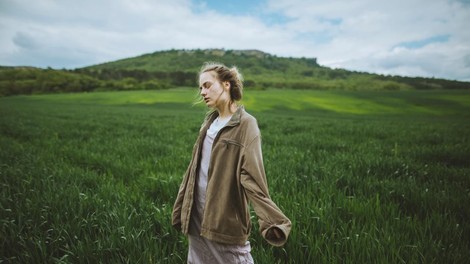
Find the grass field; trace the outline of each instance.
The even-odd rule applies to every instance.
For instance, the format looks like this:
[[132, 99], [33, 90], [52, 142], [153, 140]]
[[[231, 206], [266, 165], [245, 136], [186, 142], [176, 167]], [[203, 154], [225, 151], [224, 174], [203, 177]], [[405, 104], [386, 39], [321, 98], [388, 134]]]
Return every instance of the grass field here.
[[[257, 118], [263, 137], [263, 152], [270, 191], [273, 199], [294, 223], [288, 243], [282, 248], [272, 248], [259, 236], [256, 222], [250, 239], [256, 263], [467, 263], [470, 255], [470, 91], [355, 92], [268, 90], [247, 92], [243, 105]], [[0, 263], [185, 263], [187, 248], [186, 238], [173, 230], [170, 224], [171, 209], [183, 174], [189, 161], [191, 150], [206, 109], [201, 106], [191, 106], [195, 93], [186, 88], [164, 91], [87, 93], [8, 97], [0, 98]]]

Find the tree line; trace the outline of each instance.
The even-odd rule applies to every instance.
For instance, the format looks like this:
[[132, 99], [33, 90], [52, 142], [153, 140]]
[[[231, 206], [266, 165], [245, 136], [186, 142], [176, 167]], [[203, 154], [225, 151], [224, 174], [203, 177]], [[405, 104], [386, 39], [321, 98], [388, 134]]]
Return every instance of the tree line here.
[[196, 74], [189, 72], [149, 72], [142, 70], [99, 70], [97, 71], [84, 69], [70, 70], [65, 70], [43, 69], [28, 67], [20, 67], [18, 68], [4, 68], [0, 69], [0, 96], [4, 96], [24, 94], [38, 94], [64, 92], [84, 92], [99, 91], [122, 90], [151, 90], [166, 89], [174, 87], [191, 86], [195, 83]]

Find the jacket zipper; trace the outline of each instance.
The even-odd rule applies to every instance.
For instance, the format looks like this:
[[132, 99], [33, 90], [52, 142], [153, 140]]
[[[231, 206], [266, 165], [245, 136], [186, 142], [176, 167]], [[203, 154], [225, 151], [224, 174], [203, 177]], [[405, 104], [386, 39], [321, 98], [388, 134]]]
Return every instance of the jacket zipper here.
[[[229, 125], [227, 124], [219, 130], [214, 139], [213, 143], [211, 147], [211, 155], [208, 171], [208, 184], [210, 179], [209, 177], [212, 170], [212, 161], [214, 156], [212, 155], [215, 144], [218, 142], [220, 136], [223, 131], [224, 130], [229, 127], [234, 127], [235, 125], [236, 124]], [[207, 193], [207, 188], [206, 191]]]
[[[220, 136], [223, 131], [224, 130], [229, 127], [233, 127], [237, 124], [227, 124], [219, 130], [214, 139], [211, 149], [211, 155], [207, 176], [208, 176], [206, 188], [206, 199], [204, 203], [204, 213], [205, 215], [205, 210], [207, 207], [207, 191], [209, 183], [212, 170], [212, 161], [214, 156], [212, 155], [215, 144], [217, 143]], [[203, 217], [201, 224], [201, 228], [202, 230], [204, 219], [204, 214]]]

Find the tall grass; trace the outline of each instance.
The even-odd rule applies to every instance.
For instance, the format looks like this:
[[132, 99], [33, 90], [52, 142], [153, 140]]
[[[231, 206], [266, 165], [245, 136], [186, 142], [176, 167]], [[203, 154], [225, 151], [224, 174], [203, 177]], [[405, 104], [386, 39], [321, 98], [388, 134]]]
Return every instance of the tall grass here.
[[[282, 91], [248, 92], [244, 105], [257, 117], [263, 138], [263, 152], [271, 195], [275, 201], [292, 220], [293, 228], [288, 243], [282, 248], [271, 248], [258, 234], [256, 220], [251, 239], [254, 260], [258, 263], [463, 263], [470, 259], [470, 207], [468, 203], [470, 196], [470, 149], [469, 94], [465, 92], [428, 92], [350, 93]], [[0, 98], [0, 221], [0, 262], [19, 263], [185, 263], [187, 247], [186, 238], [171, 228], [170, 218], [173, 202], [204, 114], [204, 108], [190, 107], [193, 92], [186, 90], [155, 92], [79, 94]]]

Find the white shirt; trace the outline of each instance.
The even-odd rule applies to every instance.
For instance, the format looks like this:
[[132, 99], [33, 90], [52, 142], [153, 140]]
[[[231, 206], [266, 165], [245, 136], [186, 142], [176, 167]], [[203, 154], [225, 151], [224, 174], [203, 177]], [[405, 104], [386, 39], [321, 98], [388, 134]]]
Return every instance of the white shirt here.
[[[207, 133], [203, 142], [201, 159], [200, 164], [198, 177], [197, 192], [197, 203], [196, 203], [198, 214], [200, 218], [199, 220], [202, 220], [205, 202], [205, 198], [208, 180], [208, 169], [209, 169], [212, 147], [214, 140], [220, 130], [227, 124], [231, 117], [230, 115], [228, 118], [216, 118], [211, 125], [207, 131]], [[198, 226], [198, 234], [200, 230]]]

